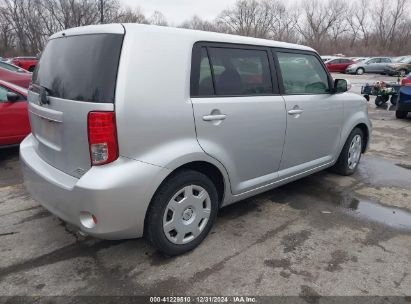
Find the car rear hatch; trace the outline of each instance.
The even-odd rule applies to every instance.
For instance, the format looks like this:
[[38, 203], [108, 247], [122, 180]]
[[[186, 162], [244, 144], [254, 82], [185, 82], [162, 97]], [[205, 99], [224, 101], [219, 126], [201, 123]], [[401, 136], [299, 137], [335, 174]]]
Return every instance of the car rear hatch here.
[[35, 142], [35, 150], [41, 158], [52, 166], [72, 176], [81, 177], [91, 166], [88, 133], [88, 117], [90, 112], [99, 112], [114, 111], [114, 104], [117, 74], [123, 40], [125, 32], [122, 25], [116, 25], [96, 26], [74, 29], [59, 33], [51, 37], [44, 51], [33, 75], [33, 83], [28, 95], [31, 127]]

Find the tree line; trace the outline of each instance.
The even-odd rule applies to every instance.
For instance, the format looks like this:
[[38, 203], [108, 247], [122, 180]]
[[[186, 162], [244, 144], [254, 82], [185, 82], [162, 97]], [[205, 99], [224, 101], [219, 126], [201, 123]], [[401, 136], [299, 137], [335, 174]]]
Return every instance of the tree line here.
[[180, 24], [170, 24], [159, 10], [147, 17], [140, 8], [132, 8], [124, 6], [117, 0], [0, 0], [0, 56], [33, 55], [41, 52], [49, 36], [56, 32], [73, 27], [104, 23], [138, 23], [177, 27], [234, 34], [304, 44], [312, 47], [323, 54], [332, 54], [341, 53], [354, 56], [391, 55], [411, 55], [411, 23], [410, 0], [356, 0], [352, 1], [332, 0], [299, 0], [286, 3], [281, 0], [239, 0], [231, 7], [223, 11], [213, 20], [205, 20], [196, 15]]

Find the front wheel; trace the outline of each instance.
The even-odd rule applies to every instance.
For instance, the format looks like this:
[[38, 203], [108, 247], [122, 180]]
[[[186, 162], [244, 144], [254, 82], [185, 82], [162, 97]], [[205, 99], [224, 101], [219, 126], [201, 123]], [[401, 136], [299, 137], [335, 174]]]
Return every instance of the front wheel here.
[[345, 176], [352, 175], [356, 170], [360, 161], [362, 152], [364, 137], [363, 131], [359, 128], [355, 128], [351, 133], [348, 138], [342, 150], [336, 163], [333, 168], [334, 171], [339, 174]]
[[196, 171], [188, 170], [183, 170], [171, 177], [162, 184], [154, 196], [149, 208], [145, 225], [145, 236], [154, 247], [167, 256], [174, 256], [182, 254], [195, 248], [202, 242], [209, 232], [215, 220], [218, 209], [218, 196], [216, 188], [212, 181], [205, 175]]
[[405, 69], [401, 69], [399, 72], [401, 77], [404, 77], [406, 75], [407, 71]]
[[365, 71], [364, 70], [363, 68], [359, 68], [356, 70], [356, 74], [359, 75], [363, 75]]

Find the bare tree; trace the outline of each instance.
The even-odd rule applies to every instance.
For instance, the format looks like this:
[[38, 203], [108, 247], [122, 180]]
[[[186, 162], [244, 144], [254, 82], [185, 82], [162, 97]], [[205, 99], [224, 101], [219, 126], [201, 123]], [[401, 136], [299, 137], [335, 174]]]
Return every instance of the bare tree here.
[[150, 19], [150, 23], [156, 25], [162, 26], [166, 26], [168, 25], [167, 21], [165, 17], [161, 12], [157, 11], [155, 11], [151, 17]]

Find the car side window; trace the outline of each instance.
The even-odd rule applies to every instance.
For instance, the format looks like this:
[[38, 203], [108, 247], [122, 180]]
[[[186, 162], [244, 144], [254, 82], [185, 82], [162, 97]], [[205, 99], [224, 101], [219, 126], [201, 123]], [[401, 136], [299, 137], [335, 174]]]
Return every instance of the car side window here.
[[389, 63], [392, 61], [388, 58], [382, 58], [381, 61], [381, 63]]
[[[283, 80], [285, 94], [324, 94], [330, 92], [329, 88], [328, 75], [320, 62], [316, 56], [307, 54], [277, 52], [277, 55]], [[298, 59], [302, 58], [306, 59], [303, 61]]]
[[213, 73], [215, 88], [215, 94], [222, 96], [245, 96], [256, 95], [273, 94], [273, 89], [269, 61], [267, 52], [263, 50], [253, 50], [229, 48], [209, 47], [208, 52]]
[[5, 87], [1, 86], [0, 87], [0, 102], [8, 102], [7, 95], [8, 91], [9, 92]]
[[199, 88], [199, 93], [198, 91], [199, 96], [205, 96], [214, 95], [214, 90], [212, 77], [211, 68], [206, 48], [202, 46], [201, 52], [200, 67]]
[[366, 63], [378, 63], [379, 61], [379, 59], [377, 58], [375, 58], [370, 60]]
[[22, 101], [26, 100], [26, 98], [20, 94], [19, 94], [16, 92], [9, 89], [8, 88], [1, 85], [0, 86], [0, 103], [3, 102], [9, 102], [8, 98], [7, 97], [7, 93], [10, 92], [17, 94], [19, 97], [18, 101]]

